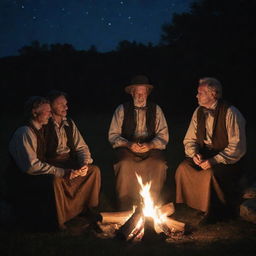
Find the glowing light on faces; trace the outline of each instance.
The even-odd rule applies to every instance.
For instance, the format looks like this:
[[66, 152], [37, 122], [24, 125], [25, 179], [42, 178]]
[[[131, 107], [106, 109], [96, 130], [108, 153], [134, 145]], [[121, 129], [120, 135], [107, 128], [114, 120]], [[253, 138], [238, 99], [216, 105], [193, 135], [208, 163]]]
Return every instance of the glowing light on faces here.
[[60, 118], [66, 117], [67, 113], [68, 106], [67, 105], [67, 101], [65, 97], [63, 96], [61, 96], [57, 98], [52, 102], [52, 111], [54, 116], [55, 116], [62, 117]]
[[47, 124], [49, 119], [51, 116], [51, 108], [49, 104], [47, 103], [40, 105], [37, 109], [33, 110], [34, 120], [40, 124], [41, 125]]
[[142, 85], [138, 85], [140, 86], [136, 86], [132, 89], [131, 94], [133, 98], [134, 102], [134, 105], [139, 107], [147, 105], [146, 104], [147, 99], [148, 95], [148, 88]]
[[208, 108], [216, 101], [214, 92], [213, 91], [209, 89], [207, 85], [200, 85], [198, 88], [198, 92], [196, 96], [198, 100], [198, 104], [201, 106]]

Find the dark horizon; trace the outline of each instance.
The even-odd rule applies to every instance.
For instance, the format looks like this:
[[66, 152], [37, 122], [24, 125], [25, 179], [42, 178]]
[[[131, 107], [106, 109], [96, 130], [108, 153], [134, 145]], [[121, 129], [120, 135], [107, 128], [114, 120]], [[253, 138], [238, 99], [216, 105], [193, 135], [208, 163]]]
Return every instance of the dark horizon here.
[[18, 50], [26, 45], [30, 45], [32, 41], [38, 41], [42, 44], [71, 44], [77, 50], [87, 50], [94, 45], [99, 53], [109, 52], [115, 49], [120, 41], [126, 40], [144, 44], [152, 43], [154, 45], [160, 44], [161, 36], [161, 29], [163, 24], [171, 22], [174, 13], [188, 12], [190, 9], [190, 4], [198, 0], [162, 0], [158, 1], [150, 0], [132, 0], [128, 1], [108, 0], [94, 1], [90, 0], [58, 1], [33, 1], [27, 0], [13, 1], [3, 0], [0, 4], [1, 29], [0, 42], [0, 57], [13, 56], [18, 55]]
[[[162, 27], [162, 33], [163, 45], [156, 47], [125, 41], [120, 42], [116, 51], [99, 54], [97, 47], [89, 51], [78, 52], [72, 45], [57, 44], [47, 48], [41, 42], [24, 46], [20, 52], [20, 56], [0, 59], [0, 80], [1, 90], [6, 94], [1, 103], [6, 106], [10, 106], [14, 103], [9, 101], [9, 97], [14, 98], [14, 102], [18, 107], [30, 95], [42, 95], [48, 90], [53, 88], [65, 91], [87, 107], [92, 106], [94, 97], [97, 97], [104, 109], [112, 109], [115, 101], [120, 99], [124, 84], [133, 76], [139, 74], [145, 74], [155, 83], [157, 88], [153, 95], [156, 100], [160, 100], [162, 105], [178, 116], [181, 109], [184, 114], [194, 101], [196, 86], [198, 79], [208, 76], [215, 77], [220, 80], [224, 87], [224, 97], [249, 115], [253, 114], [250, 105], [252, 101], [251, 85], [253, 80], [254, 72], [253, 67], [254, 57], [250, 50], [255, 48], [255, 13], [255, 2], [236, 0], [231, 2], [218, 0], [201, 0], [200, 4], [193, 5], [190, 12], [175, 15], [172, 22]], [[85, 103], [81, 93], [85, 88], [90, 96]], [[141, 4], [147, 2], [143, 0]]]

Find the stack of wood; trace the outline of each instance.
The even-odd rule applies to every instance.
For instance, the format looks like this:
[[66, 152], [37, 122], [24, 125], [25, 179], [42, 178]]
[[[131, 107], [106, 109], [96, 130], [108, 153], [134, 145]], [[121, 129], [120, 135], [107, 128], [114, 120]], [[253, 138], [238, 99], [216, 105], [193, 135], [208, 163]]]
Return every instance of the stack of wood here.
[[115, 212], [101, 212], [102, 218], [102, 224], [111, 223], [115, 223], [121, 226], [117, 232], [118, 236], [126, 240], [139, 241], [143, 239], [144, 233], [153, 233], [158, 234], [163, 233], [167, 236], [171, 236], [175, 232], [184, 232], [186, 224], [168, 217], [173, 214], [175, 210], [173, 203], [169, 203], [164, 205], [158, 209], [159, 216], [164, 216], [164, 222], [156, 224], [153, 219], [144, 216], [141, 208], [139, 206], [135, 209], [129, 211]]

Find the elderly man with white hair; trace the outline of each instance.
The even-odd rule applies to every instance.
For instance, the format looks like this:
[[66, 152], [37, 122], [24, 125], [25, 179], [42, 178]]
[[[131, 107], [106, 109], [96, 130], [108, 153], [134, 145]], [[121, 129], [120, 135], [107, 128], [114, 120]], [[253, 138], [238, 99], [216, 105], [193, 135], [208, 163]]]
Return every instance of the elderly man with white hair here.
[[222, 87], [220, 82], [214, 78], [207, 77], [199, 80], [197, 96], [199, 105], [194, 112], [188, 129], [184, 139], [184, 143], [186, 158], [177, 168], [175, 177], [176, 181], [176, 203], [184, 203], [191, 207], [204, 213], [206, 222], [213, 222], [227, 214], [235, 214], [235, 201], [237, 198], [237, 185], [242, 173], [241, 164], [241, 158], [245, 155], [246, 149], [245, 120], [237, 108], [222, 99]]
[[113, 116], [109, 131], [109, 140], [116, 153], [117, 160], [114, 165], [114, 169], [116, 178], [116, 188], [119, 206], [121, 210], [129, 209], [134, 205], [139, 203], [140, 199], [139, 190], [139, 185], [136, 177], [136, 173], [142, 177], [142, 183], [151, 182], [151, 189], [150, 191], [155, 202], [159, 202], [159, 196], [165, 180], [167, 167], [165, 158], [163, 153], [169, 138], [167, 124], [163, 113], [160, 107], [156, 104], [147, 100], [150, 93], [153, 88], [146, 76], [139, 75], [133, 78], [130, 85], [125, 87], [125, 92], [132, 95], [132, 100], [118, 106]]

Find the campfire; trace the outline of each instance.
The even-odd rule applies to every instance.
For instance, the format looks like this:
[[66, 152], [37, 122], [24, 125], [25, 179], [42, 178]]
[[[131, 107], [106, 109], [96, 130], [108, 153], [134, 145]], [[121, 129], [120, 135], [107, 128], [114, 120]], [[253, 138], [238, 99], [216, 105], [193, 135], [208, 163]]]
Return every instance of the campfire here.
[[140, 188], [141, 204], [137, 206], [134, 206], [132, 210], [128, 211], [118, 212], [102, 212], [102, 224], [114, 223], [117, 230], [115, 232], [118, 236], [123, 238], [128, 241], [140, 241], [144, 239], [149, 236], [154, 236], [161, 233], [168, 237], [170, 237], [175, 233], [179, 232], [180, 233], [184, 232], [185, 224], [181, 222], [175, 220], [169, 217], [175, 211], [173, 203], [169, 203], [165, 205], [161, 206], [156, 206], [151, 196], [150, 192], [151, 182], [143, 184], [142, 177], [136, 174], [137, 178]]

